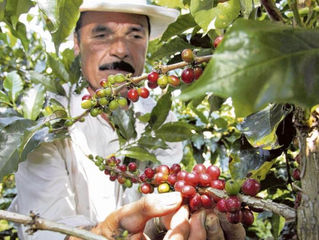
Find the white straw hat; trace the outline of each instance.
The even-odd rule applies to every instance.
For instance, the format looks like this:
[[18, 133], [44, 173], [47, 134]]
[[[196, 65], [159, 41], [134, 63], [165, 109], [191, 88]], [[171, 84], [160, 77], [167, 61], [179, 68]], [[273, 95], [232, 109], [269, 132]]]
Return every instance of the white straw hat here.
[[103, 11], [114, 12], [131, 13], [144, 15], [148, 16], [150, 20], [151, 30], [150, 39], [154, 39], [161, 36], [168, 26], [168, 25], [176, 20], [180, 12], [175, 9], [168, 8], [151, 5], [147, 4], [147, 0], [83, 0], [83, 4], [79, 7], [81, 12], [90, 11]]

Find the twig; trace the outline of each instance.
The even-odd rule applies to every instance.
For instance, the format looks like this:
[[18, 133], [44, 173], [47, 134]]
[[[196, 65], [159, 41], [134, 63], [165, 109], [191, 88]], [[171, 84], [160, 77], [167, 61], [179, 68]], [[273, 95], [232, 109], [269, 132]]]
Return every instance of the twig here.
[[290, 7], [292, 11], [294, 16], [294, 20], [295, 20], [298, 26], [302, 27], [302, 23], [298, 9], [298, 5], [296, 0], [289, 0], [288, 3], [289, 3], [289, 7]]
[[[296, 213], [294, 209], [284, 204], [277, 203], [272, 201], [268, 199], [261, 199], [241, 194], [238, 194], [240, 200], [249, 206], [252, 206], [257, 208], [261, 208], [265, 210], [271, 211], [283, 217], [288, 221], [294, 221], [296, 218]], [[200, 191], [205, 192], [212, 193], [219, 197], [224, 198], [228, 197], [227, 196], [227, 195], [224, 191], [212, 188], [208, 188]]]
[[261, 0], [261, 3], [265, 8], [271, 20], [277, 21], [281, 21], [284, 22], [284, 20], [280, 12], [276, 6], [274, 5], [273, 0]]
[[[113, 90], [113, 94], [115, 95], [119, 92], [125, 87], [131, 84], [137, 85], [138, 84], [144, 80], [146, 80], [148, 75], [146, 74], [140, 76], [131, 78], [131, 82], [127, 82], [119, 86]], [[169, 71], [176, 69], [185, 67], [186, 66], [191, 64], [183, 61], [181, 62], [169, 65], [163, 65], [159, 66], [159, 72], [163, 74], [165, 74]], [[199, 64], [200, 63], [207, 62], [211, 59], [212, 55], [205, 55], [207, 56], [196, 57], [193, 63], [193, 65]]]
[[0, 219], [4, 219], [10, 221], [21, 224], [28, 225], [30, 226], [30, 232], [33, 232], [37, 230], [47, 230], [77, 237], [87, 240], [108, 240], [104, 237], [85, 230], [72, 227], [69, 227], [63, 224], [56, 223], [51, 221], [40, 218], [34, 215], [28, 216], [11, 212], [9, 211], [0, 210]]

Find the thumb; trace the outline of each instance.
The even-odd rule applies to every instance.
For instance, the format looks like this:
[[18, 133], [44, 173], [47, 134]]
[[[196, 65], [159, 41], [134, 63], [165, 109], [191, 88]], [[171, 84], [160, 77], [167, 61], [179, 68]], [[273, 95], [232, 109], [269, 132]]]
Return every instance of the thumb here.
[[104, 222], [105, 222], [112, 232], [116, 231], [120, 227], [126, 230], [131, 233], [135, 233], [143, 231], [146, 223], [149, 219], [166, 215], [171, 213], [177, 210], [181, 206], [182, 200], [182, 195], [178, 192], [169, 192], [171, 193], [155, 194], [150, 194], [145, 196], [136, 202], [126, 205], [114, 212], [109, 215]]

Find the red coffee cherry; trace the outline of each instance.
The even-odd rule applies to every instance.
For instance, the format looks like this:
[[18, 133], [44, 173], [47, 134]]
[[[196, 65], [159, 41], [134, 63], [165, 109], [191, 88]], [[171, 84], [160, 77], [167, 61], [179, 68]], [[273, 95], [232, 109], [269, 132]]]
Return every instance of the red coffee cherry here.
[[210, 185], [210, 184], [212, 180], [210, 175], [206, 173], [199, 173], [199, 185], [205, 187], [211, 186]]
[[223, 39], [223, 36], [219, 36], [217, 37], [216, 37], [213, 44], [215, 49], [216, 48], [217, 48], [220, 43]]
[[148, 98], [150, 94], [147, 88], [143, 87], [139, 88], [137, 90], [140, 97], [144, 98]]
[[182, 170], [178, 172], [177, 175], [177, 180], [185, 180], [186, 176], [187, 176], [188, 172], [184, 170]]
[[189, 205], [192, 212], [193, 212], [200, 209], [202, 205], [201, 197], [200, 194], [196, 193], [190, 200]]
[[199, 175], [195, 172], [190, 172], [192, 173], [188, 173], [185, 178], [185, 182], [189, 185], [191, 185], [195, 187], [196, 187], [199, 182]]
[[176, 174], [172, 174], [168, 176], [167, 181], [171, 186], [175, 186], [174, 185], [177, 181], [177, 175]]
[[147, 77], [149, 82], [152, 83], [157, 83], [157, 81], [159, 77], [159, 73], [152, 71], [154, 72], [149, 73]]
[[241, 212], [242, 211], [237, 211], [235, 212], [227, 212], [226, 217], [229, 223], [236, 224], [240, 222], [241, 222], [241, 217], [242, 219]]
[[251, 210], [247, 209], [242, 209], [241, 212], [242, 212], [242, 216], [241, 221], [244, 225], [249, 226], [253, 224], [254, 220], [254, 216]]
[[151, 168], [146, 168], [144, 171], [144, 173], [148, 179], [152, 179], [154, 177], [155, 171]]
[[293, 171], [292, 175], [295, 180], [300, 180], [300, 169], [296, 168], [293, 170]]
[[213, 165], [211, 165], [207, 168], [206, 172], [211, 176], [212, 180], [217, 180], [219, 178], [220, 174], [220, 170], [217, 166]]
[[226, 204], [226, 199], [222, 198], [217, 202], [217, 205], [216, 206], [218, 211], [223, 212], [227, 212], [228, 210]]
[[157, 82], [153, 83], [154, 82], [148, 82], [148, 86], [150, 89], [154, 89], [158, 87], [158, 86]]
[[178, 164], [174, 163], [170, 168], [170, 173], [174, 173], [177, 174], [180, 170], [181, 172], [181, 166]]
[[194, 70], [191, 68], [187, 68], [183, 70], [182, 73], [181, 78], [184, 83], [188, 84], [194, 81], [195, 77]]
[[207, 194], [202, 194], [201, 197], [201, 202], [203, 207], [207, 209], [209, 209], [213, 207], [213, 202], [209, 195]]
[[199, 173], [206, 173], [206, 168], [204, 164], [197, 164], [193, 167], [193, 171]]
[[194, 187], [190, 185], [185, 185], [182, 189], [181, 193], [183, 197], [188, 198], [189, 198], [193, 197], [196, 193], [196, 191], [195, 187]]
[[133, 102], [137, 102], [139, 98], [139, 96], [138, 91], [134, 88], [133, 88], [129, 90], [127, 95], [128, 99], [132, 101]]
[[92, 98], [91, 95], [87, 94], [83, 96], [82, 97], [82, 101], [86, 100], [90, 100]]
[[157, 166], [155, 170], [157, 174], [158, 173], [160, 172], [166, 175], [168, 175], [170, 172], [170, 168], [166, 165], [161, 165]]
[[135, 162], [131, 162], [128, 164], [128, 168], [130, 172], [135, 172], [137, 168], [137, 164]]
[[142, 183], [140, 187], [140, 191], [145, 194], [152, 193], [153, 191], [153, 186], [152, 188], [151, 184], [147, 183]]
[[211, 187], [216, 189], [223, 190], [224, 190], [225, 186], [225, 181], [223, 180], [218, 179], [216, 180], [212, 180], [210, 184]]
[[172, 85], [170, 86], [176, 87], [180, 85], [180, 80], [177, 76], [173, 75], [170, 75], [168, 78], [168, 84]]
[[246, 179], [241, 188], [242, 192], [247, 195], [254, 196], [260, 191], [260, 183], [255, 179]]
[[108, 84], [107, 79], [103, 79], [99, 82], [100, 86], [101, 86], [105, 88], [109, 85]]
[[229, 212], [235, 212], [240, 210], [241, 208], [241, 202], [237, 196], [230, 196], [230, 197], [226, 199], [225, 204], [226, 202], [226, 207]]
[[194, 70], [194, 75], [196, 81], [202, 74], [203, 70], [201, 67], [195, 67]]
[[182, 191], [183, 188], [186, 184], [184, 180], [178, 180], [174, 185], [174, 187], [175, 191], [179, 192], [183, 192]]

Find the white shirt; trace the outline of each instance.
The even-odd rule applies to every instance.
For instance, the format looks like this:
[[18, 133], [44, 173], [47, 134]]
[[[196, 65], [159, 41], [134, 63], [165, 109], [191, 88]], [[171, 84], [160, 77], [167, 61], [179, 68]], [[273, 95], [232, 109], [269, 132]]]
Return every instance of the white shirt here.
[[[137, 190], [137, 185], [123, 192], [122, 187], [116, 182], [111, 182], [108, 177], [90, 160], [85, 156], [89, 154], [105, 157], [117, 151], [119, 147], [116, 133], [105, 120], [100, 117], [87, 116], [84, 123], [78, 122], [69, 128], [70, 137], [50, 143], [43, 143], [40, 147], [29, 154], [26, 161], [20, 163], [15, 176], [16, 181], [17, 195], [10, 207], [10, 210], [27, 215], [32, 211], [43, 218], [73, 226], [83, 226], [92, 225], [104, 220], [107, 215], [123, 204], [137, 200], [140, 196]], [[171, 165], [182, 160], [182, 143], [169, 143], [169, 149], [154, 152], [162, 164]], [[36, 239], [55, 240], [64, 239], [65, 235], [47, 231], [38, 231], [32, 235], [26, 235], [24, 226], [19, 226], [19, 239]], [[80, 95], [72, 94], [70, 104], [70, 113], [73, 117], [78, 116], [84, 111], [81, 107], [81, 97], [89, 92], [85, 88]], [[150, 98], [140, 100], [134, 104], [134, 112], [149, 113], [156, 104]], [[136, 120], [136, 129], [139, 134], [143, 130], [144, 124]], [[175, 121], [174, 115], [170, 113], [166, 121]], [[63, 104], [67, 104], [66, 99], [59, 99]]]

